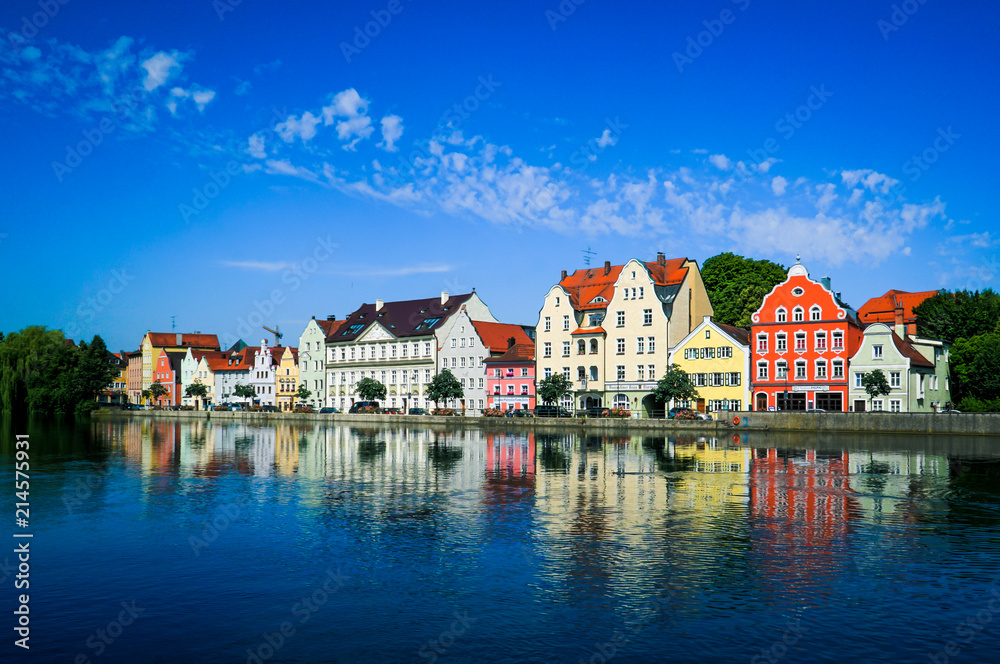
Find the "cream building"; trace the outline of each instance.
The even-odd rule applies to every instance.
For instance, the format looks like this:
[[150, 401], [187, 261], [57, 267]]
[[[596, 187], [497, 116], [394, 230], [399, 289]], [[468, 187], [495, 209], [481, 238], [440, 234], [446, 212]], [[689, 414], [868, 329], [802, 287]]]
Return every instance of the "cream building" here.
[[750, 380], [751, 350], [749, 342], [749, 330], [717, 323], [709, 316], [705, 316], [700, 324], [671, 349], [667, 364], [677, 364], [689, 375], [699, 394], [698, 400], [694, 403], [668, 404], [666, 408], [678, 405], [695, 408], [700, 412], [734, 411], [745, 410], [750, 402]]
[[312, 392], [307, 403], [318, 409], [323, 407], [326, 403], [326, 382], [327, 376], [325, 350], [326, 340], [336, 333], [343, 321], [337, 321], [334, 316], [328, 316], [326, 320], [311, 319], [299, 339], [298, 354], [298, 374], [299, 384], [304, 385]]
[[653, 263], [633, 259], [618, 267], [605, 262], [604, 266], [562, 273], [561, 280], [546, 293], [536, 329], [536, 376], [539, 381], [559, 371], [573, 383], [573, 394], [565, 398], [561, 406], [584, 408], [596, 406], [629, 408], [636, 417], [650, 417], [657, 408], [651, 394], [667, 365], [670, 347], [690, 333], [695, 323], [712, 314], [712, 308], [696, 261], [683, 258], [667, 260], [661, 252]]

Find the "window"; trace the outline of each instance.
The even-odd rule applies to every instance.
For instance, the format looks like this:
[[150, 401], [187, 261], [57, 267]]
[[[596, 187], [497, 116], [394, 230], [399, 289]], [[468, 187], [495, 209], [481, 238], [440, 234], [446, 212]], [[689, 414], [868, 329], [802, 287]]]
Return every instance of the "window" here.
[[580, 338], [577, 343], [577, 355], [584, 355], [586, 352], [586, 342]]
[[350, 359], [353, 360], [355, 359], [355, 349], [356, 348], [352, 347], [350, 349]]
[[507, 384], [507, 392], [505, 392], [509, 395], [514, 395], [514, 391], [515, 389], [513, 384], [509, 384], [508, 386]]
[[832, 337], [832, 350], [843, 350], [843, 331], [834, 331]]
[[457, 368], [457, 359], [456, 357], [452, 357], [451, 360], [451, 367], [453, 368]]
[[521, 377], [526, 377], [530, 374], [527, 367], [522, 367], [521, 370], [521, 374], [520, 372]]
[[784, 380], [787, 376], [787, 364], [784, 360], [780, 360], [776, 362], [776, 370], [775, 374], [777, 380]]
[[645, 365], [637, 365], [636, 370], [636, 380], [641, 381], [645, 380]]
[[720, 387], [724, 385], [724, 374], [720, 372], [714, 372], [708, 374], [708, 386], [713, 387]]
[[795, 380], [805, 380], [807, 376], [806, 367], [806, 360], [797, 360], [795, 364]]
[[787, 314], [786, 310], [782, 307], [776, 311], [776, 322], [786, 322], [787, 318]]
[[826, 332], [822, 331], [817, 331], [815, 334], [815, 340], [816, 350], [822, 352], [826, 351]]
[[544, 378], [550, 378], [552, 374], [552, 369], [548, 367], [545, 367], [543, 372], [544, 374]]
[[625, 338], [617, 338], [616, 341], [616, 354], [621, 355], [625, 353]]
[[684, 360], [688, 360], [692, 359], [692, 349], [685, 348], [684, 351]]
[[793, 310], [793, 320], [796, 322], [802, 322], [804, 319], [804, 310], [800, 307], [795, 307]]
[[646, 326], [652, 325], [653, 320], [652, 313], [652, 309], [643, 309], [643, 325]]
[[842, 360], [835, 360], [832, 364], [832, 377], [836, 379], [844, 377], [844, 366]]
[[732, 358], [732, 347], [727, 346], [723, 347], [718, 347], [718, 357], [721, 359], [725, 359]]
[[883, 404], [883, 399], [872, 399], [872, 411], [884, 411]]
[[589, 370], [589, 376], [591, 381], [597, 381], [599, 375], [597, 366], [591, 366]]
[[638, 295], [639, 299], [643, 299], [644, 297], [644, 287], [640, 286], [638, 289]]
[[854, 372], [854, 388], [863, 388], [863, 379], [864, 373], [860, 372]]
[[810, 321], [817, 321], [821, 320], [821, 310], [819, 306], [814, 306], [810, 308]]
[[621, 381], [625, 380], [625, 365], [616, 365], [616, 371], [617, 381]]
[[882, 359], [883, 355], [883, 346], [880, 344], [876, 344], [872, 346], [872, 355], [873, 359]]
[[759, 334], [757, 337], [757, 353], [766, 353], [768, 345], [767, 340], [767, 334]]
[[431, 380], [431, 370], [429, 369], [425, 369], [424, 372], [424, 382], [428, 384]]
[[[466, 348], [466, 338], [461, 336], [460, 341], [460, 347], [464, 348], [465, 346]], [[404, 357], [405, 355], [405, 345], [404, 347]]]
[[802, 352], [806, 350], [806, 332], [795, 332], [795, 350], [798, 352]]
[[564, 377], [566, 380], [570, 380], [570, 368], [568, 367], [563, 367], [562, 369], [562, 373]]
[[616, 311], [616, 327], [625, 327], [625, 311]]
[[827, 364], [825, 360], [818, 360], [816, 363], [816, 379], [823, 380], [827, 378]]
[[785, 333], [777, 333], [776, 336], [776, 352], [785, 352], [787, 349], [787, 339]]
[[896, 413], [900, 412], [901, 408], [901, 400], [897, 399], [890, 399], [889, 403], [890, 405], [890, 412]]
[[521, 395], [528, 395], [529, 386], [526, 384], [521, 384], [520, 387], [521, 391], [520, 392]]
[[732, 372], [727, 374], [727, 385], [732, 386], [741, 386], [741, 373], [737, 372]]
[[451, 341], [451, 346], [452, 348], [456, 348], [457, 346], [457, 340], [456, 338], [452, 338]]
[[543, 328], [545, 332], [551, 331], [551, 321], [550, 317], [546, 316], [543, 320], [544, 320], [544, 328]]
[[656, 365], [652, 364], [647, 365], [648, 380], [652, 381], [655, 380], [655, 366]]
[[543, 357], [551, 357], [551, 342], [543, 342]]
[[900, 388], [901, 384], [901, 372], [897, 371], [891, 371], [889, 374], [889, 382], [890, 388]]
[[595, 338], [590, 341], [590, 353], [593, 354], [597, 354], [598, 352], [598, 342]]
[[555, 305], [556, 307], [560, 306], [561, 298], [558, 296], [556, 296], [555, 299]]
[[391, 348], [390, 352], [391, 358], [396, 358], [397, 356], [397, 347], [394, 343], [390, 348]]
[[647, 353], [655, 353], [655, 337], [649, 336], [647, 339]]
[[562, 357], [569, 357], [571, 350], [571, 341], [562, 341]]
[[644, 354], [644, 349], [645, 341], [644, 337], [637, 337], [636, 344], [636, 354]]
[[603, 315], [599, 314], [590, 314], [588, 318], [590, 327], [595, 327], [600, 325], [603, 321]]
[[[430, 342], [425, 342], [424, 347], [424, 355], [426, 356], [430, 356], [431, 354], [431, 346]], [[385, 357], [384, 350], [383, 351], [382, 357]]]
[[[404, 358], [408, 357], [407, 356], [407, 349], [408, 347], [406, 343], [402, 343], [404, 344], [401, 344], [401, 356]], [[464, 338], [463, 340], [463, 346], [464, 344]]]
[[460, 366], [463, 368], [467, 367], [466, 366], [466, 359], [463, 355], [461, 358]]
[[[469, 337], [468, 340], [468, 347], [472, 348], [475, 347], [475, 337]], [[416, 344], [414, 344], [415, 349], [417, 349], [416, 348]], [[416, 350], [415, 350], [415, 354], [416, 354]]]
[[623, 299], [627, 300], [628, 298], [629, 300], [629, 288], [625, 286], [622, 290], [623, 294]]

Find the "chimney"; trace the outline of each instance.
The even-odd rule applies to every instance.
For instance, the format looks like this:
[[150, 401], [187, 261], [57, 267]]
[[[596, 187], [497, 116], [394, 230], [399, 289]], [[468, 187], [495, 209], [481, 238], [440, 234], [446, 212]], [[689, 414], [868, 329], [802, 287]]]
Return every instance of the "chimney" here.
[[567, 272], [566, 270], [562, 270], [561, 273], [561, 277], [560, 281], [562, 281], [566, 279], [567, 277]]
[[896, 302], [894, 308], [894, 331], [901, 339], [905, 339], [907, 331], [907, 327], [904, 320], [904, 310], [900, 303]]
[[336, 316], [332, 314], [327, 316], [327, 320], [330, 321], [334, 321], [336, 320]]
[[176, 333], [176, 345], [179, 346], [183, 345], [183, 334], [181, 333]]
[[513, 348], [516, 342], [515, 337], [510, 337], [508, 340], [508, 349]]
[[442, 291], [441, 294], [441, 298], [440, 302], [442, 306], [448, 301], [449, 297], [450, 297], [448, 292], [446, 291]]
[[383, 308], [384, 304], [383, 300], [379, 299], [376, 299], [375, 306], [375, 311], [379, 311]]
[[605, 261], [604, 270], [604, 274], [606, 275], [610, 274], [611, 269], [611, 265], [610, 261]]
[[825, 276], [820, 279], [821, 283], [826, 290], [829, 291], [831, 290], [831, 277]]
[[665, 256], [663, 252], [657, 252], [657, 263], [662, 266], [664, 266], [666, 262]]

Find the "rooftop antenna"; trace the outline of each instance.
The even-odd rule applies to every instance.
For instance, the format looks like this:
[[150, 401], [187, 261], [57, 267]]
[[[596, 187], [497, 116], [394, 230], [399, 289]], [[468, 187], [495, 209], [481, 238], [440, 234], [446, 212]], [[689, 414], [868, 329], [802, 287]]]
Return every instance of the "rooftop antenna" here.
[[591, 247], [588, 245], [587, 249], [582, 252], [584, 255], [583, 261], [584, 265], [589, 267], [591, 264], [592, 256], [596, 255], [597, 252], [591, 250]]
[[172, 331], [173, 333], [176, 329], [176, 317], [174, 314], [172, 317], [171, 315], [172, 323]]

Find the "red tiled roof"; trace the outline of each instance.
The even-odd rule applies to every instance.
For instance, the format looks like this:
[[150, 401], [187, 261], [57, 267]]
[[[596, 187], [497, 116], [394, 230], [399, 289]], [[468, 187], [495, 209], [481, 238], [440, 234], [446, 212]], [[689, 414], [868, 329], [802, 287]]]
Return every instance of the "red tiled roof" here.
[[597, 326], [590, 328], [578, 328], [571, 333], [571, 336], [576, 335], [603, 334], [606, 333], [602, 326]]
[[897, 334], [891, 332], [891, 336], [898, 351], [905, 357], [909, 358], [912, 366], [919, 366], [929, 368], [934, 368], [934, 364], [916, 350], [911, 344], [908, 339], [900, 339]]
[[[606, 309], [606, 302], [592, 302], [596, 298], [601, 297], [608, 302], [613, 298], [613, 286], [625, 265], [615, 265], [576, 270], [560, 281], [559, 285], [568, 293], [574, 308], [578, 310], [597, 309]], [[683, 265], [687, 262], [686, 258], [666, 260], [662, 265], [657, 261], [643, 262], [656, 285], [665, 286], [680, 284], [687, 275], [688, 269]]]
[[283, 358], [284, 352], [290, 352], [292, 355], [293, 361], [297, 363], [298, 359], [298, 348], [292, 347], [274, 347], [272, 350], [272, 356], [276, 362], [280, 362]]
[[750, 342], [750, 331], [746, 329], [719, 323], [715, 323], [715, 325], [742, 345], [749, 346]]
[[526, 362], [534, 362], [535, 345], [530, 344], [517, 344], [509, 349], [502, 355], [484, 359], [484, 363], [503, 363]]
[[[254, 366], [254, 356], [256, 352], [260, 350], [260, 347], [248, 346], [226, 357], [226, 363], [218, 368], [212, 367], [213, 371], [222, 371], [226, 370], [233, 371], [246, 371], [250, 369]], [[231, 357], [233, 361], [232, 364], [228, 363]]]
[[916, 319], [912, 309], [937, 293], [937, 291], [927, 291], [912, 293], [893, 289], [881, 296], [870, 299], [858, 310], [860, 320], [865, 323], [874, 323], [878, 322], [891, 324], [895, 322], [894, 311], [897, 306], [903, 308], [904, 323], [914, 323]]
[[[185, 346], [210, 349], [215, 350], [219, 350], [220, 346], [217, 335], [213, 334], [189, 334], [167, 333], [158, 333], [148, 332], [152, 346], [157, 347], [176, 347]], [[181, 336], [181, 344], [177, 343], [177, 336]]]
[[344, 322], [343, 320], [315, 320], [324, 334], [328, 338], [336, 333]]
[[497, 352], [505, 351], [509, 346], [509, 339], [513, 338], [516, 344], [532, 344], [531, 340], [520, 325], [479, 321], [471, 321], [481, 339], [484, 346], [492, 351]]

